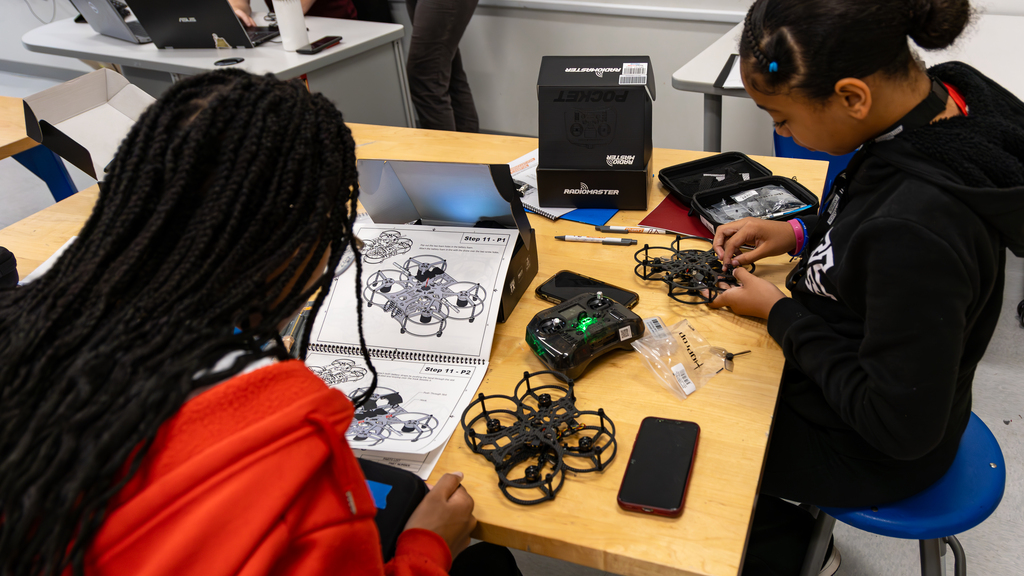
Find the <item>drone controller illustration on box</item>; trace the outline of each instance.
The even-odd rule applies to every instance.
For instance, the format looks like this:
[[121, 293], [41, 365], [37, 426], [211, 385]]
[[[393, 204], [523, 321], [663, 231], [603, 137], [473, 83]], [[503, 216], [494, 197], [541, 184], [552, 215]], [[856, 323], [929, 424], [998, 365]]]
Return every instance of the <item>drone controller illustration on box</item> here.
[[574, 110], [565, 112], [566, 134], [569, 142], [576, 145], [592, 148], [596, 145], [602, 145], [611, 143], [614, 137], [615, 119], [614, 109], [600, 110]]
[[631, 343], [644, 335], [644, 325], [640, 317], [621, 304], [598, 292], [582, 294], [537, 314], [527, 326], [526, 341], [546, 366], [576, 380], [586, 369], [591, 361], [611, 350], [619, 348], [631, 350]]
[[399, 323], [401, 333], [417, 336], [442, 336], [449, 320], [465, 320], [472, 322], [484, 312], [485, 290], [479, 283], [456, 280], [445, 272], [448, 263], [441, 257], [429, 255], [420, 255], [408, 258], [402, 266], [395, 263], [394, 269], [383, 269], [373, 273], [367, 280], [363, 295], [368, 307], [379, 306]]

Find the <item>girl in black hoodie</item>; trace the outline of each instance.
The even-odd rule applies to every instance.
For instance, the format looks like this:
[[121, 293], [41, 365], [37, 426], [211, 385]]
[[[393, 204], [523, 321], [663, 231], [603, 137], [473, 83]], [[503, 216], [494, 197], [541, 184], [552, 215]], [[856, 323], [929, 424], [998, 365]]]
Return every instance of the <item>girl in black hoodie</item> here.
[[[778, 498], [822, 506], [869, 506], [895, 501], [919, 492], [941, 477], [952, 463], [971, 411], [971, 380], [997, 323], [1002, 297], [1006, 247], [1024, 256], [1024, 105], [1005, 90], [966, 64], [951, 62], [925, 70], [908, 46], [907, 37], [926, 50], [949, 47], [966, 27], [972, 13], [968, 0], [756, 0], [748, 13], [740, 45], [741, 69], [745, 87], [757, 105], [772, 115], [777, 132], [808, 148], [840, 155], [859, 150], [823, 200], [821, 215], [782, 223], [749, 218], [718, 227], [713, 246], [724, 263], [736, 266], [788, 252], [803, 257], [787, 281], [792, 297], [742, 269], [735, 270], [741, 286], [724, 291], [711, 305], [768, 320], [768, 331], [783, 349], [787, 361], [744, 574], [791, 574], [798, 570], [804, 549], [778, 540], [807, 544], [810, 518]], [[761, 529], [771, 522], [772, 542]], [[756, 246], [743, 254], [741, 245]]]

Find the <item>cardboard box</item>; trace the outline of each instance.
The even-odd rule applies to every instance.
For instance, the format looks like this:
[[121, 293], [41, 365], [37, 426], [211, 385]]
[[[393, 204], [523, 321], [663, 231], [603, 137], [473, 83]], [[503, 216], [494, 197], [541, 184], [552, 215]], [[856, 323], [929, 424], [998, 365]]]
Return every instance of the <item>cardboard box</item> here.
[[155, 99], [112, 70], [101, 69], [25, 98], [24, 103], [27, 135], [97, 180], [102, 179], [104, 169], [113, 158], [119, 145], [141, 114]]
[[655, 97], [655, 86], [651, 61], [648, 56], [546, 56], [542, 60], [538, 82], [539, 116], [539, 160], [537, 173], [540, 206], [547, 207], [646, 209], [652, 150], [652, 104]]
[[507, 164], [481, 164], [379, 160], [359, 160], [357, 164], [360, 183], [360, 202], [375, 223], [392, 224], [406, 224], [412, 222], [433, 226], [455, 226], [505, 228], [517, 228], [519, 233], [503, 286], [498, 321], [503, 322], [509, 317], [538, 271], [538, 253], [534, 231], [530, 226]]

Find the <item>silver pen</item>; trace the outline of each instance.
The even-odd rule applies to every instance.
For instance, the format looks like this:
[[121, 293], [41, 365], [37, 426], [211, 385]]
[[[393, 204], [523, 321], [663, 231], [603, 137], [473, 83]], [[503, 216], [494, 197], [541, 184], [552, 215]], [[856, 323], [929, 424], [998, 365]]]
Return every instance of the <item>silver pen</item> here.
[[628, 246], [637, 244], [637, 240], [634, 239], [618, 238], [592, 237], [582, 236], [556, 236], [555, 239], [570, 242], [583, 242], [598, 243], [608, 245], [623, 245]]

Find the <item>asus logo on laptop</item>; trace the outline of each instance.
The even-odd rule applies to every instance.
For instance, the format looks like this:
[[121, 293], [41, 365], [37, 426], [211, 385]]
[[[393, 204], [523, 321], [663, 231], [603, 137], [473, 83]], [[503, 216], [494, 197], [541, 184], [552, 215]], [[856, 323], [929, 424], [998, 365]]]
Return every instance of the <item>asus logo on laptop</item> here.
[[194, 17], [179, 17], [178, 21], [180, 22], [178, 23], [193, 23], [197, 22], [196, 18]]

